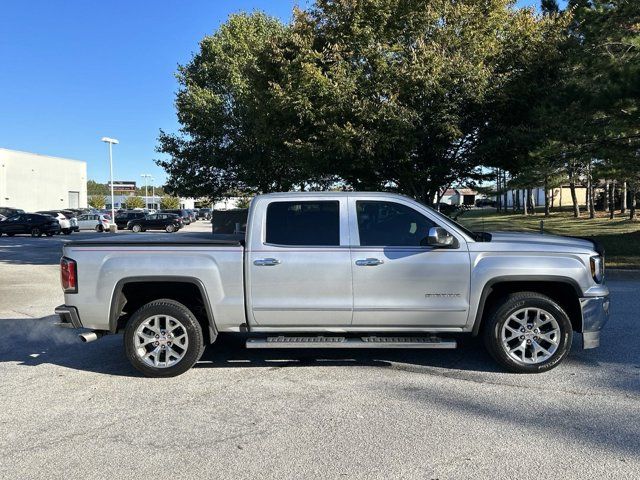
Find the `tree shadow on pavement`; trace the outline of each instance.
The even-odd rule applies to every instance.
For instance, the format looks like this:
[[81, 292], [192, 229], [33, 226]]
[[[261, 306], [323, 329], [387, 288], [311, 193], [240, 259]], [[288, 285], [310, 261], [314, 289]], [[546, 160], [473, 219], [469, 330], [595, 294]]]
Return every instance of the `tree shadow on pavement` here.
[[[13, 237], [1, 236], [0, 239], [0, 264], [31, 265], [53, 265], [58, 264], [62, 253], [63, 240], [55, 237], [50, 238], [46, 237], [37, 238], [17, 236]], [[64, 240], [69, 240], [66, 236]]]
[[606, 450], [638, 460], [640, 450], [640, 410], [634, 401], [621, 402], [614, 397], [602, 396], [593, 396], [588, 392], [550, 392], [540, 385], [535, 388], [522, 387], [499, 392], [474, 389], [459, 390], [446, 386], [437, 388], [427, 385], [422, 387], [401, 388], [390, 393], [403, 400], [412, 402], [430, 411], [457, 412], [464, 417], [480, 419], [504, 432], [505, 445], [498, 446], [508, 450], [511, 435], [514, 439], [534, 435], [536, 440], [525, 455], [536, 458], [535, 448], [545, 449], [554, 442], [571, 443], [595, 453]]

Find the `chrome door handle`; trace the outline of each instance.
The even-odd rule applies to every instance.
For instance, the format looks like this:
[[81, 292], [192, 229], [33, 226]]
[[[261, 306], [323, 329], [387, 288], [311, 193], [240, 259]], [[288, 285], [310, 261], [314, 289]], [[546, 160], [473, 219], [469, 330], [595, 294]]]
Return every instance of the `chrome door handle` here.
[[281, 263], [280, 260], [273, 258], [266, 258], [264, 259], [258, 259], [253, 262], [255, 266], [273, 266], [277, 265]]
[[376, 258], [365, 258], [367, 259], [362, 259], [356, 260], [355, 264], [358, 266], [376, 266], [384, 263], [384, 261]]

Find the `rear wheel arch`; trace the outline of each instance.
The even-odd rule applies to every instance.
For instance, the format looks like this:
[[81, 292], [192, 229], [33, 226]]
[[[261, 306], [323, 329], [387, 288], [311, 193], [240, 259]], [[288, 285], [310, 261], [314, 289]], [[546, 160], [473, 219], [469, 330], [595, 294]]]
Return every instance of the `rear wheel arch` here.
[[477, 336], [489, 314], [510, 294], [522, 292], [533, 292], [548, 296], [564, 309], [569, 317], [574, 331], [580, 331], [582, 322], [580, 302], [579, 298], [583, 295], [577, 282], [570, 277], [540, 276], [533, 277], [527, 276], [518, 276], [516, 277], [499, 277], [487, 282], [483, 288], [475, 318], [472, 333]]
[[218, 332], [215, 323], [208, 295], [204, 284], [198, 279], [194, 277], [170, 276], [145, 276], [141, 277], [129, 277], [121, 279], [114, 288], [111, 300], [109, 314], [109, 330], [113, 333], [124, 329], [131, 315], [142, 306], [157, 299], [170, 299], [180, 303], [192, 311], [201, 325], [206, 343], [212, 343], [216, 340]]

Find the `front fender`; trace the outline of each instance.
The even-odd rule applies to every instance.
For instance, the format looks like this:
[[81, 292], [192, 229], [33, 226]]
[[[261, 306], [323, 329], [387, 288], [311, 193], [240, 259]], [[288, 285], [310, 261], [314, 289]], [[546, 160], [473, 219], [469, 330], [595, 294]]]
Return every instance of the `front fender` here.
[[542, 254], [537, 252], [525, 253], [527, 252], [501, 253], [492, 252], [472, 254], [470, 301], [470, 309], [466, 328], [477, 334], [485, 307], [486, 300], [492, 290], [493, 286], [499, 283], [518, 282], [550, 282], [567, 284], [576, 292], [576, 298], [583, 297], [593, 283], [588, 265], [580, 254]]

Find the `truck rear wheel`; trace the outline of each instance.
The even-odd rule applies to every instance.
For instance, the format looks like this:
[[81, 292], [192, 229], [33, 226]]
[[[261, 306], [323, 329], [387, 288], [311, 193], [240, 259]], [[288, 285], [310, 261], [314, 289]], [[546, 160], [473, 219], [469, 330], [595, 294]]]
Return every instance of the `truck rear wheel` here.
[[572, 325], [565, 311], [557, 303], [547, 296], [534, 292], [521, 292], [507, 296], [504, 300], [490, 315], [484, 330], [484, 340], [487, 349], [494, 359], [506, 369], [515, 373], [539, 373], [550, 370], [559, 364], [569, 353], [572, 340]]
[[132, 365], [146, 376], [151, 377], [171, 377], [179, 375], [190, 369], [200, 358], [204, 350], [204, 342], [202, 329], [198, 321], [191, 311], [181, 303], [168, 299], [159, 299], [144, 305], [134, 313], [128, 323], [124, 334], [125, 352]]

